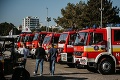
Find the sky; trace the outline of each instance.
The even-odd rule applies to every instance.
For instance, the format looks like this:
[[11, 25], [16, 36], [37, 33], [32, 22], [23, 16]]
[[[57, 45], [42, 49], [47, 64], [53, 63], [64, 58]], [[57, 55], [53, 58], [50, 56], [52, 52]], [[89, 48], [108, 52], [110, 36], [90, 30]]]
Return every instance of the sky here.
[[[22, 24], [22, 19], [28, 16], [39, 17], [40, 21], [41, 24], [46, 26], [48, 24], [46, 24], [47, 22], [45, 20], [47, 16], [47, 7], [48, 9], [48, 17], [51, 17], [51, 21], [49, 23], [50, 26], [56, 25], [56, 24], [53, 19], [54, 18], [56, 18], [60, 16], [60, 17], [62, 16], [61, 13], [61, 9], [66, 7], [69, 2], [74, 4], [79, 3], [80, 0], [0, 0], [0, 23], [6, 22], [11, 23], [15, 25], [17, 27]], [[116, 6], [120, 8], [120, 0], [110, 0], [113, 2], [113, 6]], [[88, 1], [86, 0], [81, 0], [86, 2]]]

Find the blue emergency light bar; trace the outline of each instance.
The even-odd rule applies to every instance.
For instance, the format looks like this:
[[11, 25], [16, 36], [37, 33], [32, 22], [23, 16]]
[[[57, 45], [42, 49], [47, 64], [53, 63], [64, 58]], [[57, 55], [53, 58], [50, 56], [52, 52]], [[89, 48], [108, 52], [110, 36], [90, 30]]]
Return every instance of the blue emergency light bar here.
[[112, 24], [108, 24], [105, 26], [110, 27], [120, 27], [120, 24], [116, 24], [110, 23]]

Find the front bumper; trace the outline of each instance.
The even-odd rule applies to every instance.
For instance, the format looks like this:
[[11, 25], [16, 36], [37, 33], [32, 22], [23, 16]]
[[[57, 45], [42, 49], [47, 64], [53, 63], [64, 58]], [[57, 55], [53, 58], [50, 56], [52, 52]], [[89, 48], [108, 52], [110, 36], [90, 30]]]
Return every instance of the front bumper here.
[[67, 62], [67, 53], [60, 53], [61, 55], [61, 61]]
[[88, 61], [89, 60], [85, 57], [82, 57], [80, 60], [80, 64], [83, 65], [87, 65]]

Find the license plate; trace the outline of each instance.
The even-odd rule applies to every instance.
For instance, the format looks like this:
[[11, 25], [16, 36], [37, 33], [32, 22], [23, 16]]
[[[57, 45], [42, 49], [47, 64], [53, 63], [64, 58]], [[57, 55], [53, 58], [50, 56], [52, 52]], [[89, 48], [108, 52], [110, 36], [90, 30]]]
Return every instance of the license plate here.
[[61, 57], [62, 62], [63, 61], [67, 61], [67, 55], [66, 54], [62, 54]]
[[63, 58], [63, 61], [66, 61], [66, 58]]

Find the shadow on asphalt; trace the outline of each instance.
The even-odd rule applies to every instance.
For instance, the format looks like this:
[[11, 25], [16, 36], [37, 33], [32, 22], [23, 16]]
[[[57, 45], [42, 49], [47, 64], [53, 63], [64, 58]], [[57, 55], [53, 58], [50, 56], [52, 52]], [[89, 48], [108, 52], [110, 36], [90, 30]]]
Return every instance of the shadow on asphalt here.
[[66, 79], [73, 80], [85, 80], [89, 78], [83, 78], [71, 77], [58, 76], [54, 76], [56, 75], [52, 76], [43, 76], [31, 77], [30, 80], [68, 80]]
[[[87, 80], [89, 78], [80, 77], [82, 78], [72, 77], [67, 77], [62, 75], [69, 75], [82, 74], [96, 74], [91, 72], [89, 73], [58, 73], [53, 76], [47, 75], [49, 74], [44, 74], [43, 76], [39, 76], [39, 73], [38, 76], [34, 76], [30, 77], [30, 79], [28, 80]], [[115, 74], [110, 74], [113, 75], [120, 75], [120, 70], [117, 70]], [[7, 79], [5, 80], [11, 80], [11, 77], [7, 77], [8, 76], [4, 77]], [[98, 72], [98, 74], [99, 74], [99, 73]], [[19, 80], [19, 79], [18, 78], [18, 80]], [[20, 80], [21, 80], [21, 79], [20, 78]]]
[[[29, 80], [87, 80], [89, 78], [83, 78], [71, 77], [58, 76], [54, 76], [56, 75], [52, 76], [37, 76], [33, 77], [35, 76], [31, 77], [30, 78]], [[6, 77], [6, 80], [11, 80], [11, 77]], [[17, 80], [21, 80], [23, 79], [19, 79]], [[27, 79], [26, 78], [26, 80], [27, 80]]]

